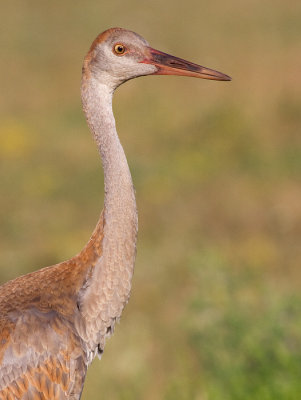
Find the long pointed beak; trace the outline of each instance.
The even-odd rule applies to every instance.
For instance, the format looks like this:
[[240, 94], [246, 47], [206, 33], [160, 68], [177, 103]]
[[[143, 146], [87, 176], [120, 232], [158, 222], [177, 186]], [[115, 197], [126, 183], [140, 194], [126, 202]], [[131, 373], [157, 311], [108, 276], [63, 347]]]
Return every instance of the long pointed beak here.
[[232, 79], [227, 75], [222, 73], [193, 63], [185, 60], [162, 52], [149, 47], [148, 50], [148, 56], [141, 62], [157, 66], [157, 71], [153, 73], [156, 75], [177, 75], [193, 77], [215, 80], [225, 81], [229, 81]]

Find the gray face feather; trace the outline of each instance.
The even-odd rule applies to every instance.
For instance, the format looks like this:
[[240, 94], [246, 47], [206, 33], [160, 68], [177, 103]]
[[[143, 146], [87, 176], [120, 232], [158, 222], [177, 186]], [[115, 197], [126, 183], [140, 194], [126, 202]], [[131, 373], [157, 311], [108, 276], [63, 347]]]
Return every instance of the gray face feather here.
[[[152, 74], [158, 70], [154, 65], [142, 63], [148, 53], [149, 45], [145, 39], [133, 32], [121, 29], [115, 29], [113, 33], [104, 38], [104, 41], [100, 36], [99, 41], [95, 42], [94, 47], [91, 48], [90, 53], [91, 58], [90, 69], [94, 76], [109, 86], [113, 86], [114, 89], [122, 83], [130, 79], [141, 76]], [[126, 49], [124, 54], [118, 55], [114, 52], [114, 48], [117, 44], [121, 44]]]

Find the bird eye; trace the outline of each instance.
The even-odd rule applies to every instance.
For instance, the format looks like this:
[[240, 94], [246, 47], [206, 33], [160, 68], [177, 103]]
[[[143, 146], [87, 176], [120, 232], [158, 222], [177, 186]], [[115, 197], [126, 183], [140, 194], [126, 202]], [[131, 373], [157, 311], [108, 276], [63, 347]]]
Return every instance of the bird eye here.
[[126, 49], [124, 45], [122, 44], [116, 44], [114, 47], [114, 51], [116, 55], [122, 55], [124, 54]]

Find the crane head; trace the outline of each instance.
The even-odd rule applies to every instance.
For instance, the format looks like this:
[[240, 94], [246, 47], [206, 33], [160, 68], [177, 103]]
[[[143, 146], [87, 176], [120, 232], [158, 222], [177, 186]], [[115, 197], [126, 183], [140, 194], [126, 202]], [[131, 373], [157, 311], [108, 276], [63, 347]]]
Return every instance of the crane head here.
[[229, 76], [222, 73], [165, 53], [151, 48], [146, 40], [139, 35], [131, 31], [120, 28], [111, 28], [100, 34], [94, 41], [85, 59], [83, 69], [86, 76], [92, 75], [107, 85], [111, 86], [113, 90], [125, 81], [139, 76], [150, 75], [177, 75], [194, 77], [206, 79], [228, 81], [232, 79]]

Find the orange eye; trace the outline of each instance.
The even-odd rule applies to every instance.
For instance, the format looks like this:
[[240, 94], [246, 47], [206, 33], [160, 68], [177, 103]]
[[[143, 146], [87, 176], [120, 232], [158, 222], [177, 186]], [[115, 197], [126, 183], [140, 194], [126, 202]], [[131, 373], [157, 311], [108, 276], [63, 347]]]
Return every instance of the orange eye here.
[[122, 55], [124, 54], [126, 49], [124, 45], [122, 44], [116, 44], [114, 47], [114, 51], [116, 55]]

